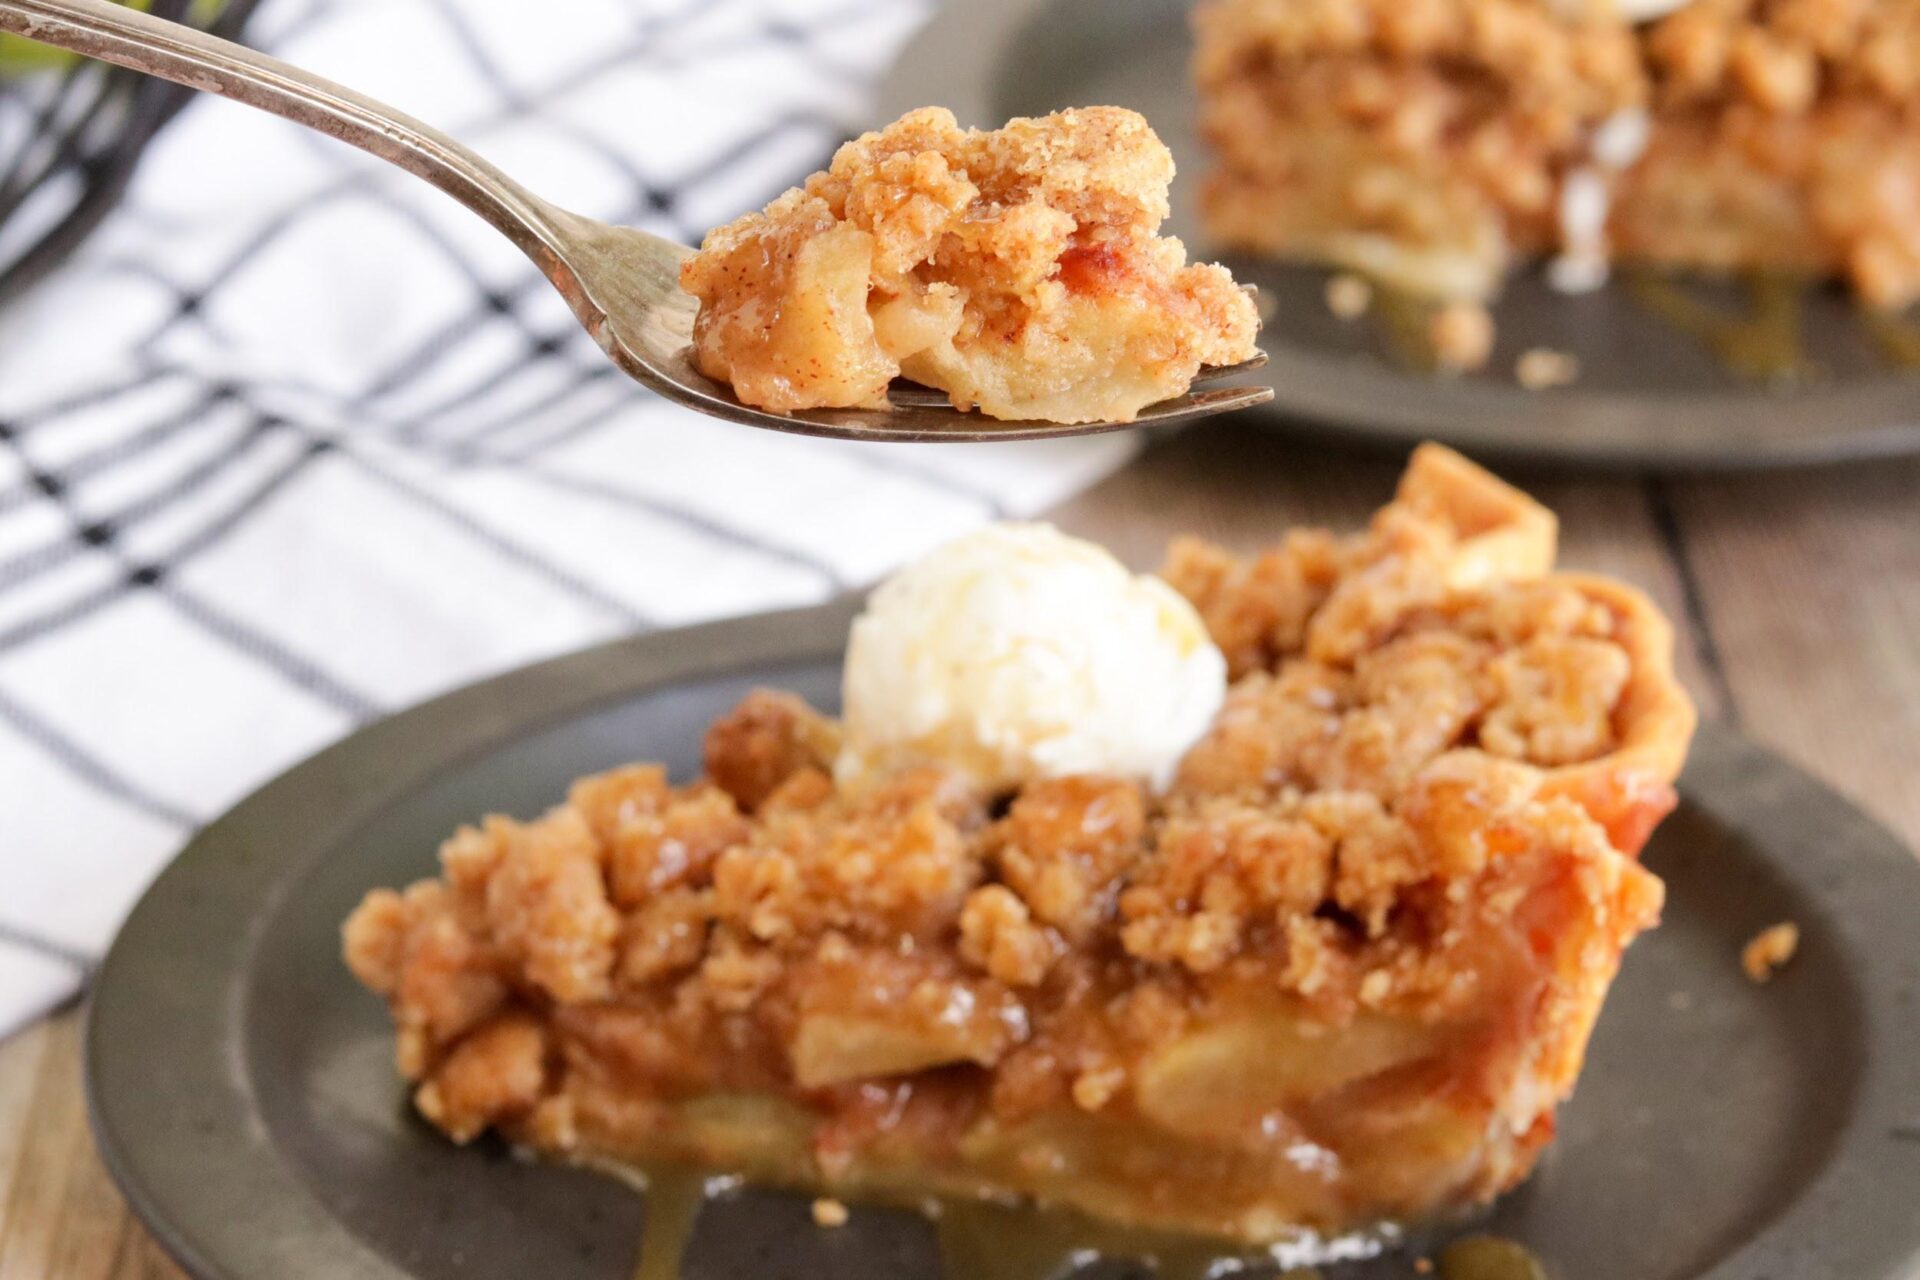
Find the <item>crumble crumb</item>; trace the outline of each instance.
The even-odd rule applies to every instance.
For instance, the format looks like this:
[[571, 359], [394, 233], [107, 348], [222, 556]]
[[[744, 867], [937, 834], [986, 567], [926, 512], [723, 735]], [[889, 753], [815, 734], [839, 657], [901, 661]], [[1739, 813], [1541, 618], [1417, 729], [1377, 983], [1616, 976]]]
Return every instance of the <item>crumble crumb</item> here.
[[843, 1202], [832, 1198], [817, 1198], [812, 1203], [811, 1210], [812, 1218], [816, 1225], [825, 1228], [836, 1228], [845, 1225], [849, 1219], [849, 1210]]
[[1339, 273], [1330, 278], [1325, 287], [1325, 301], [1329, 311], [1339, 319], [1349, 321], [1358, 319], [1370, 309], [1373, 297], [1373, 287], [1365, 278], [1349, 273]]
[[1442, 368], [1454, 371], [1471, 371], [1483, 367], [1490, 357], [1495, 337], [1495, 328], [1491, 315], [1483, 305], [1472, 302], [1451, 302], [1438, 309], [1429, 322], [1428, 334], [1436, 360]]
[[1788, 963], [1796, 952], [1799, 941], [1799, 928], [1794, 922], [1782, 922], [1762, 930], [1751, 939], [1742, 950], [1741, 959], [1742, 966], [1749, 980], [1757, 984], [1769, 982], [1776, 971]]
[[1424, 1275], [1432, 1274], [1433, 1269], [1433, 1261], [1425, 1256], [1414, 1259], [1413, 1268], [1417, 1274]]
[[1534, 348], [1523, 353], [1516, 362], [1515, 376], [1520, 385], [1529, 390], [1542, 390], [1568, 385], [1576, 381], [1581, 373], [1578, 359], [1570, 354], [1545, 348]]
[[1108, 1063], [1081, 1073], [1073, 1082], [1070, 1092], [1075, 1104], [1083, 1110], [1091, 1112], [1101, 1110], [1119, 1091], [1126, 1081], [1126, 1070], [1117, 1063]]

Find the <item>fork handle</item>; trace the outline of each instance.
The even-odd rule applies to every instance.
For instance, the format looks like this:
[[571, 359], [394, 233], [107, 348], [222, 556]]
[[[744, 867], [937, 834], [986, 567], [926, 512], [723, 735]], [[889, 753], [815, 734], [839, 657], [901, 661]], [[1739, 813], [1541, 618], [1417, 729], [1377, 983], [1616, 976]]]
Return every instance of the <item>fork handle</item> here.
[[495, 226], [552, 277], [559, 264], [560, 223], [571, 216], [540, 199], [476, 153], [441, 132], [393, 108], [329, 80], [229, 41], [104, 0], [0, 0], [0, 29], [262, 109], [354, 145], [434, 184]]

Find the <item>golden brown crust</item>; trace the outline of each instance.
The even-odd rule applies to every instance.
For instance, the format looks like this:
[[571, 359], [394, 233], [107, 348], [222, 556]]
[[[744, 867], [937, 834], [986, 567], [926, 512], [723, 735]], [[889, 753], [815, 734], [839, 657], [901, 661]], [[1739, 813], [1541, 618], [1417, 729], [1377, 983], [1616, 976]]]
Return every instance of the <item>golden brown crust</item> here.
[[1453, 531], [1456, 543], [1445, 570], [1447, 585], [1464, 588], [1501, 580], [1521, 580], [1539, 577], [1550, 570], [1557, 556], [1558, 521], [1554, 513], [1520, 490], [1503, 482], [1455, 451], [1429, 441], [1416, 447], [1395, 492], [1395, 503], [1427, 518], [1439, 521]]
[[1430, 444], [1417, 449], [1395, 497], [1366, 534], [1346, 540], [1296, 530], [1277, 548], [1248, 561], [1192, 540], [1176, 541], [1163, 574], [1196, 604], [1238, 677], [1269, 673], [1237, 684], [1212, 733], [1191, 751], [1182, 774], [1213, 790], [1230, 789], [1233, 776], [1268, 780], [1260, 785], [1355, 785], [1386, 795], [1426, 760], [1453, 746], [1473, 746], [1543, 768], [1547, 793], [1572, 797], [1608, 829], [1619, 848], [1633, 854], [1674, 803], [1673, 789], [1696, 723], [1693, 705], [1672, 671], [1672, 629], [1649, 599], [1626, 584], [1592, 575], [1551, 573], [1558, 527], [1551, 512], [1452, 451]]
[[962, 130], [945, 109], [925, 108], [840, 147], [829, 168], [759, 212], [714, 231], [682, 270], [682, 286], [702, 301], [693, 339], [696, 365], [749, 403], [777, 411], [885, 405], [888, 380], [901, 375], [947, 390], [957, 405], [1004, 418], [1129, 421], [1145, 404], [1182, 394], [1201, 364], [1232, 364], [1251, 357], [1258, 320], [1251, 302], [1219, 266], [1188, 265], [1180, 242], [1154, 235], [1167, 213], [1172, 157], [1140, 116], [1117, 108], [1097, 107], [1012, 122], [997, 131]]
[[1545, 785], [1548, 792], [1576, 799], [1606, 827], [1618, 848], [1636, 855], [1657, 824], [1676, 803], [1673, 787], [1681, 772], [1697, 722], [1697, 710], [1674, 674], [1672, 626], [1645, 594], [1624, 583], [1595, 575], [1562, 573], [1556, 577], [1607, 608], [1615, 617], [1614, 638], [1626, 654], [1629, 675], [1612, 714], [1617, 728], [1613, 746], [1606, 754], [1582, 763], [1563, 765], [1549, 772]]

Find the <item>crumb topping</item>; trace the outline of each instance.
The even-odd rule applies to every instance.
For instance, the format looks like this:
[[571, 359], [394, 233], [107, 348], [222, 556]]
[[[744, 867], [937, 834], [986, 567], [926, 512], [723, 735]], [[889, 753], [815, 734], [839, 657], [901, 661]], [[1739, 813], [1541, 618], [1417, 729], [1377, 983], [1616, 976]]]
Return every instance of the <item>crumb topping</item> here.
[[[1632, 103], [1642, 93], [1630, 34], [1625, 25], [1598, 12], [1571, 21], [1537, 0], [1216, 0], [1196, 13], [1201, 48], [1195, 74], [1202, 84], [1244, 72], [1248, 60], [1258, 56], [1274, 67], [1312, 57], [1337, 56], [1387, 65], [1434, 61], [1456, 65], [1508, 86], [1525, 111], [1539, 119], [1567, 124]], [[1378, 106], [1361, 97], [1353, 99], [1354, 106]]]
[[1903, 106], [1920, 102], [1920, 4], [1912, 0], [1693, 0], [1653, 27], [1645, 42], [1646, 56], [1664, 102], [1689, 106], [1739, 99], [1768, 112], [1795, 114], [1809, 110], [1822, 95], [1860, 95]]
[[1800, 939], [1800, 929], [1796, 923], [1790, 921], [1775, 924], [1760, 931], [1742, 949], [1741, 964], [1746, 977], [1756, 984], [1764, 984], [1770, 981], [1776, 972], [1790, 962], [1797, 951]]

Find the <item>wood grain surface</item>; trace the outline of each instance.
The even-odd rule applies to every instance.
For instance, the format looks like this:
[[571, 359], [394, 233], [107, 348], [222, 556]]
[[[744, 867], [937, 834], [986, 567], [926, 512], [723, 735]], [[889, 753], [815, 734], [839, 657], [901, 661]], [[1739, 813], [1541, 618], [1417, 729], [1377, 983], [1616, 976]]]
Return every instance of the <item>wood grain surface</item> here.
[[[1810, 472], [1695, 479], [1595, 478], [1509, 473], [1562, 515], [1562, 563], [1619, 575], [1648, 589], [1677, 623], [1680, 672], [1701, 705], [1839, 788], [1915, 846], [1920, 841], [1920, 562], [1920, 461]], [[127, 1280], [181, 1276], [130, 1216], [93, 1152], [80, 1090], [80, 1013], [70, 1009], [0, 1043], [0, 1280]], [[1310, 522], [1352, 528], [1388, 496], [1400, 461], [1313, 449], [1229, 422], [1158, 442], [1128, 469], [1055, 513], [1064, 528], [1104, 541], [1132, 564], [1152, 566], [1170, 535], [1189, 529], [1243, 548], [1257, 547], [1291, 524]]]

